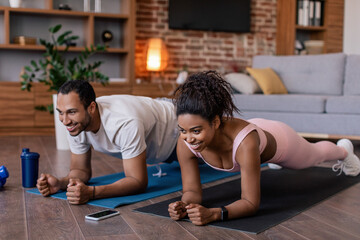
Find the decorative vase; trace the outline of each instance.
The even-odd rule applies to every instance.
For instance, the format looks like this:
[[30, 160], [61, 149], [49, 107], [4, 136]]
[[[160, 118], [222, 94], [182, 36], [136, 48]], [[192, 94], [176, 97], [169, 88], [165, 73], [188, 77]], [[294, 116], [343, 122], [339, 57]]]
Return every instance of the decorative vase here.
[[56, 146], [58, 150], [68, 150], [70, 149], [69, 144], [67, 138], [67, 130], [66, 128], [59, 119], [59, 115], [58, 111], [56, 111], [57, 98], [57, 94], [54, 94], [52, 95], [53, 99], [54, 118], [55, 127], [56, 141]]
[[18, 8], [21, 7], [22, 1], [23, 0], [9, 0], [10, 7], [14, 8]]

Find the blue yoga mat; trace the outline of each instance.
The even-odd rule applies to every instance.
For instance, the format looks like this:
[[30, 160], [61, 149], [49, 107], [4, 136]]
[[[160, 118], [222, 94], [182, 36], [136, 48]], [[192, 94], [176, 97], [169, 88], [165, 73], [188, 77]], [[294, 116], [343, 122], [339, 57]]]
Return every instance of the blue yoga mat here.
[[[161, 177], [153, 176], [153, 174], [158, 172], [156, 166], [152, 166], [148, 167], [148, 174], [149, 178], [148, 185], [146, 192], [139, 194], [127, 196], [90, 200], [87, 204], [108, 208], [115, 208], [122, 205], [134, 203], [167, 194], [177, 191], [182, 190], [181, 174], [178, 162], [174, 162], [170, 164], [160, 164], [163, 173], [167, 173], [167, 175]], [[218, 171], [213, 169], [207, 165], [204, 164], [199, 166], [202, 183], [206, 183], [239, 174], [240, 173], [233, 173]], [[93, 178], [89, 181], [89, 185], [94, 186], [110, 184], [124, 177], [125, 176], [123, 172], [109, 175]], [[59, 199], [66, 199], [66, 191], [62, 191], [50, 196]], [[36, 188], [26, 191], [30, 193], [40, 194], [38, 190]]]

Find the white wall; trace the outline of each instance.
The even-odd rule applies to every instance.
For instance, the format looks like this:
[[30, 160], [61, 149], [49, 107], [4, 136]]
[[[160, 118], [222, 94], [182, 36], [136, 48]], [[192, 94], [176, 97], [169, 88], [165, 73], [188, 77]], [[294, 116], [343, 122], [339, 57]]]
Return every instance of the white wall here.
[[344, 21], [344, 35], [343, 48], [343, 52], [347, 54], [360, 54], [360, 23], [360, 0], [345, 0]]

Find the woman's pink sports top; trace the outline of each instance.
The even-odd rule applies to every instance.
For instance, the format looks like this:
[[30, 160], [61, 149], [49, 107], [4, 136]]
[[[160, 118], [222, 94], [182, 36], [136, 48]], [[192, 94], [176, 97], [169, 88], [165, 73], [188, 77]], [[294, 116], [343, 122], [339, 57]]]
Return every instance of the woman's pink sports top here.
[[267, 139], [265, 134], [263, 130], [255, 125], [251, 123], [250, 123], [240, 131], [235, 138], [233, 144], [232, 156], [233, 162], [233, 167], [230, 169], [225, 169], [216, 167], [211, 165], [205, 160], [201, 154], [201, 153], [195, 151], [191, 148], [189, 143], [188, 143], [184, 140], [185, 143], [190, 150], [199, 158], [203, 159], [204, 162], [211, 167], [217, 170], [231, 172], [236, 172], [240, 171], [240, 165], [236, 162], [235, 157], [237, 149], [245, 137], [251, 132], [255, 130], [256, 130], [259, 136], [260, 142], [259, 148], [260, 154], [264, 151], [265, 148], [267, 143]]

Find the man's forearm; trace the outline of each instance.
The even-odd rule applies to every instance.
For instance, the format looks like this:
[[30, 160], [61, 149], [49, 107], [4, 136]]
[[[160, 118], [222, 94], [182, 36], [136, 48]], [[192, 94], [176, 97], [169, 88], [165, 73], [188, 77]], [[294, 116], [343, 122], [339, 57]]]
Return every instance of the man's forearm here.
[[140, 193], [145, 191], [147, 186], [147, 182], [141, 182], [138, 180], [134, 178], [130, 177], [126, 177], [109, 185], [96, 186], [95, 193], [95, 198], [103, 198], [121, 196], [130, 195]]
[[91, 176], [91, 173], [89, 173], [83, 170], [75, 169], [71, 169], [68, 175], [67, 176], [60, 179], [60, 189], [65, 190], [67, 189], [67, 186], [69, 182], [69, 179], [79, 179], [83, 182], [86, 183], [90, 180]]

